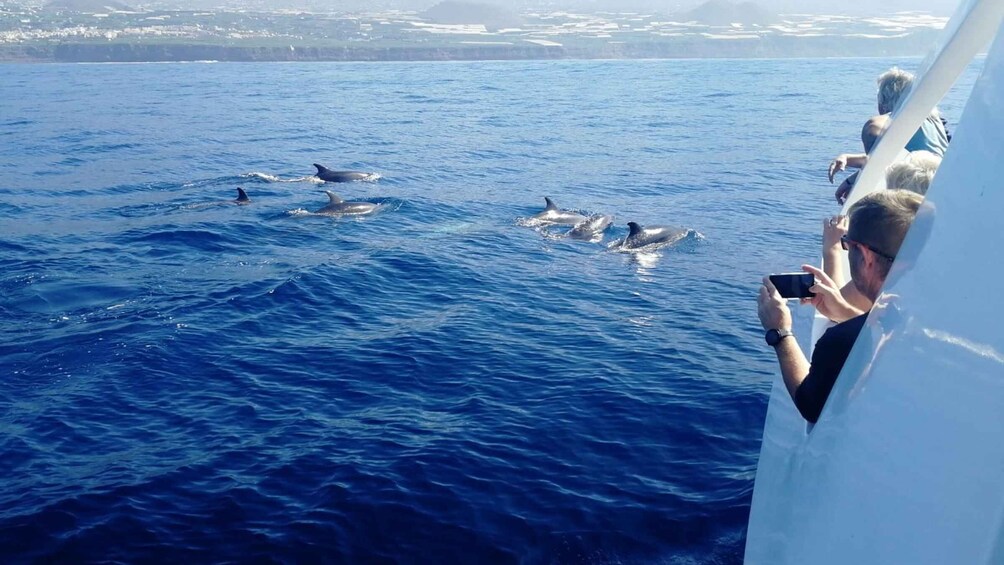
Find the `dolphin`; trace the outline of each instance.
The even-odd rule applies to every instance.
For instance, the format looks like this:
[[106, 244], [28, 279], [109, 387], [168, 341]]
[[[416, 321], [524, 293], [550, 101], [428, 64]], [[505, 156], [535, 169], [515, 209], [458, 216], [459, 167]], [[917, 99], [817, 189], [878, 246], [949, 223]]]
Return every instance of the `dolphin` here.
[[363, 215], [375, 212], [380, 206], [380, 204], [365, 202], [347, 202], [333, 192], [329, 191], [325, 191], [329, 198], [329, 204], [315, 212], [316, 214], [331, 215]]
[[531, 219], [550, 224], [577, 225], [589, 219], [585, 216], [571, 211], [560, 210], [554, 202], [549, 197], [545, 197], [546, 206], [544, 210], [532, 216]]
[[328, 182], [346, 182], [362, 180], [366, 180], [374, 178], [375, 173], [362, 172], [356, 171], [334, 171], [316, 163], [312, 165], [317, 169], [316, 176], [322, 180]]
[[613, 216], [609, 215], [594, 215], [577, 224], [567, 232], [566, 236], [571, 238], [585, 240], [597, 243], [602, 240], [603, 234], [613, 221]]
[[214, 206], [245, 205], [250, 204], [251, 201], [246, 192], [241, 187], [237, 187], [237, 198], [230, 200], [219, 200], [195, 203], [182, 206], [183, 209], [200, 209]]
[[238, 193], [238, 197], [234, 200], [232, 202], [238, 205], [246, 205], [251, 203], [251, 201], [244, 189], [240, 187], [237, 188]]
[[668, 226], [654, 226], [644, 227], [635, 222], [628, 222], [629, 230], [628, 236], [620, 243], [619, 247], [623, 249], [636, 249], [657, 246], [669, 245], [677, 242], [687, 237], [693, 230]]

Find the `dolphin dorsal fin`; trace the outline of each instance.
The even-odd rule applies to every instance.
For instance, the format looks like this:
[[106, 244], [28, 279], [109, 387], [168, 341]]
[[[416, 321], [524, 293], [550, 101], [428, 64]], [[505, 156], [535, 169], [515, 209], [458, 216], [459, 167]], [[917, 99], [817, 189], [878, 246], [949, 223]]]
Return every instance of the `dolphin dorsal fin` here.
[[313, 165], [317, 170], [318, 174], [322, 173], [327, 170], [327, 168], [319, 164], [313, 164]]
[[629, 230], [629, 237], [634, 236], [642, 232], [643, 229], [641, 225], [635, 222], [628, 222]]
[[244, 189], [240, 187], [237, 188], [238, 193], [237, 202], [250, 202], [250, 199]]
[[344, 202], [342, 198], [333, 192], [331, 191], [325, 191], [329, 198], [330, 204], [341, 204]]
[[545, 197], [545, 201], [546, 205], [545, 210], [557, 210], [557, 205], [552, 201], [550, 197]]

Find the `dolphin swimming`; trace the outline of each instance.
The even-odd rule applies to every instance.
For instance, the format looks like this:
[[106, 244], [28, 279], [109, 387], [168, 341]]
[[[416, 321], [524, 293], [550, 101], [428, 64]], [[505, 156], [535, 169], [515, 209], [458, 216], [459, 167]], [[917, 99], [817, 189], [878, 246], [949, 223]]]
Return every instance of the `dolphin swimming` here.
[[232, 202], [238, 205], [246, 205], [251, 203], [251, 201], [244, 189], [240, 187], [237, 188], [238, 193], [238, 197], [234, 200]]
[[330, 215], [363, 215], [375, 212], [381, 205], [368, 202], [347, 202], [333, 192], [329, 191], [325, 191], [329, 198], [329, 204], [314, 212], [315, 214]]
[[316, 163], [312, 165], [317, 169], [316, 176], [322, 180], [328, 182], [347, 182], [363, 180], [373, 180], [379, 176], [375, 173], [355, 171], [334, 171]]
[[180, 206], [184, 209], [199, 209], [217, 206], [241, 205], [246, 205], [251, 203], [251, 200], [245, 191], [241, 187], [237, 187], [237, 198], [229, 200], [217, 200], [205, 202], [199, 202]]
[[687, 237], [693, 230], [668, 226], [654, 226], [644, 227], [635, 222], [628, 222], [629, 234], [615, 246], [621, 249], [636, 249], [673, 244]]
[[577, 225], [589, 219], [584, 215], [569, 211], [561, 210], [557, 206], [549, 197], [545, 197], [546, 206], [544, 210], [532, 216], [531, 219], [544, 223], [551, 224]]
[[613, 216], [609, 215], [594, 215], [577, 224], [566, 233], [567, 237], [584, 240], [596, 243], [602, 240], [604, 233], [613, 221]]

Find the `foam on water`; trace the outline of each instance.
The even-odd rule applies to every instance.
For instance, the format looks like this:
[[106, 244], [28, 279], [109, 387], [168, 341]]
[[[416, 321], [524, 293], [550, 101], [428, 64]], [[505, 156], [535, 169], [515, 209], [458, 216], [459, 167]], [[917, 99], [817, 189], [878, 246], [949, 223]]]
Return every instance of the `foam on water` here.
[[285, 179], [275, 175], [259, 172], [252, 172], [241, 175], [241, 177], [262, 180], [267, 182], [280, 183], [300, 183], [325, 184], [325, 181], [313, 175], [289, 178]]
[[335, 218], [356, 218], [360, 219], [381, 214], [395, 209], [395, 205], [388, 203], [380, 203], [371, 211], [363, 213], [339, 213], [310, 211], [300, 208], [286, 211], [285, 214], [292, 217], [307, 217], [311, 216]]

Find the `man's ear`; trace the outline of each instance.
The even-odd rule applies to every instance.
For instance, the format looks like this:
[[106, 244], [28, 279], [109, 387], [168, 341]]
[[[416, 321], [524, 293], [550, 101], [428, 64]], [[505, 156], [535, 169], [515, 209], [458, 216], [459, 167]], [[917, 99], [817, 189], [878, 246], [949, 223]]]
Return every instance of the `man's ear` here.
[[861, 253], [864, 264], [862, 265], [869, 270], [874, 269], [877, 263], [880, 259], [876, 252], [869, 248], [863, 246], [859, 246], [859, 252]]

